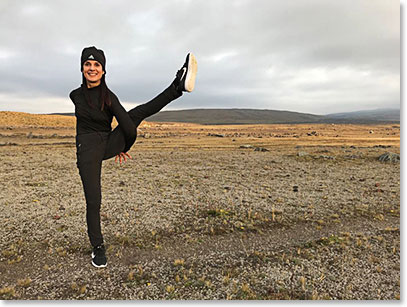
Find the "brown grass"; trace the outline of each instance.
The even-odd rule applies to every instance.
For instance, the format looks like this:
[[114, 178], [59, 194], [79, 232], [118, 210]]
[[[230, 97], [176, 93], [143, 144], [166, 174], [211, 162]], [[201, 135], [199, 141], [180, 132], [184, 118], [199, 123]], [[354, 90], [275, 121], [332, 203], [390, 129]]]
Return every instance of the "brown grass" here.
[[[9, 299], [309, 299], [400, 299], [400, 163], [381, 163], [377, 157], [387, 151], [400, 153], [400, 125], [264, 125], [208, 126], [189, 124], [144, 122], [139, 128], [137, 141], [129, 152], [134, 158], [120, 167], [111, 159], [102, 163], [102, 228], [105, 238], [109, 263], [106, 269], [97, 270], [90, 265], [90, 248], [86, 232], [84, 195], [75, 161], [75, 117], [39, 115], [2, 111], [0, 127], [0, 225], [0, 299]], [[255, 151], [258, 147], [269, 151]]]

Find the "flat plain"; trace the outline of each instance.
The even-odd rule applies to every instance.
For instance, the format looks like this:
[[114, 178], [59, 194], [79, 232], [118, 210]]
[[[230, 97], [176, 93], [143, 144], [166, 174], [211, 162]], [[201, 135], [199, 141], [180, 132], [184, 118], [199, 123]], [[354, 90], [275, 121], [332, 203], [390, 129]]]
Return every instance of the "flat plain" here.
[[120, 166], [113, 158], [102, 163], [102, 229], [107, 249], [108, 268], [96, 269], [90, 265], [91, 250], [86, 231], [84, 195], [76, 163], [75, 117], [0, 112], [0, 223], [0, 298], [24, 300], [31, 299], [141, 299], [272, 300], [279, 299], [400, 300], [400, 161], [382, 161], [378, 158], [385, 153], [394, 158], [400, 153], [400, 124], [366, 125], [332, 125], [328, 124], [207, 126], [191, 124], [144, 122], [139, 128], [137, 141], [129, 152], [133, 158]]

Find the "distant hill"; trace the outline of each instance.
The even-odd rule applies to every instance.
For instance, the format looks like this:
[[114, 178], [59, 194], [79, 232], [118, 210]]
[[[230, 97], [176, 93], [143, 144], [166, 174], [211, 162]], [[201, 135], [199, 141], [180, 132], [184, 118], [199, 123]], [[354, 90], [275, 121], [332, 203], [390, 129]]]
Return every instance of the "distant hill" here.
[[332, 122], [400, 122], [400, 109], [376, 109], [374, 110], [366, 110], [351, 112], [341, 113], [337, 113], [325, 115], [323, 121]]
[[163, 111], [148, 118], [147, 121], [166, 122], [189, 122], [201, 124], [217, 124], [221, 125], [226, 124], [271, 124], [294, 123], [311, 123], [320, 120], [322, 116], [310, 114], [294, 112], [269, 110], [247, 109], [189, 109], [191, 110], [168, 111]]
[[[400, 122], [400, 109], [387, 109], [365, 110], [353, 112], [339, 113], [324, 115], [318, 115], [287, 111], [252, 109], [235, 109], [193, 109], [173, 111], [162, 111], [148, 118], [147, 121], [154, 122], [175, 122], [190, 123], [218, 125], [233, 124], [288, 124], [311, 123], [342, 123], [365, 124]], [[53, 115], [65, 115], [74, 116], [74, 113], [53, 113]]]
[[163, 111], [148, 118], [147, 121], [166, 122], [187, 122], [203, 124], [288, 124], [311, 123], [341, 123], [366, 124], [392, 122], [400, 122], [400, 109], [384, 109], [357, 111], [358, 112], [337, 113], [325, 115], [318, 115], [303, 113], [286, 111], [247, 109], [192, 109], [190, 110], [168, 111]]

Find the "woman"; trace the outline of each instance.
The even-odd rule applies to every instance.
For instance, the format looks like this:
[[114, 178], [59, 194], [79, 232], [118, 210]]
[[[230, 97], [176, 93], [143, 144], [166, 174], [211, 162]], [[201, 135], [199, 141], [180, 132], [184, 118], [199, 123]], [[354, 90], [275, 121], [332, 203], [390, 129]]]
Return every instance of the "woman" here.
[[[127, 152], [135, 142], [137, 135], [137, 128], [144, 119], [158, 112], [173, 100], [181, 96], [183, 91], [191, 92], [194, 87], [197, 68], [196, 58], [190, 52], [183, 67], [177, 73], [175, 79], [167, 89], [150, 101], [134, 108], [128, 112], [123, 108], [115, 94], [108, 89], [105, 81], [106, 69], [106, 59], [103, 51], [93, 46], [83, 49], [81, 57], [82, 85], [70, 93], [70, 97], [75, 106], [75, 115], [77, 119], [76, 130], [77, 165], [82, 182], [86, 201], [86, 218], [90, 242], [93, 248], [92, 257], [92, 264], [96, 267], [103, 267], [107, 266], [107, 261], [100, 223], [101, 189], [101, 173], [102, 161], [116, 156], [116, 161], [118, 159], [126, 161], [126, 157], [132, 158]], [[111, 125], [113, 116], [117, 119], [118, 125], [112, 132]]]

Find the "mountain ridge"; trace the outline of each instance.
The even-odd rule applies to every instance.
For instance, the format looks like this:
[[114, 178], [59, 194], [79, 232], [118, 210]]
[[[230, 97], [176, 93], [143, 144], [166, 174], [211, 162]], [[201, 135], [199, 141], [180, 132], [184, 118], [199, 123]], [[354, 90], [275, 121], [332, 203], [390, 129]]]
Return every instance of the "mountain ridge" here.
[[[349, 112], [334, 113], [325, 115], [318, 115], [291, 111], [262, 109], [242, 109], [238, 108], [222, 109], [189, 109], [169, 111], [162, 111], [146, 119], [146, 121], [155, 122], [173, 122], [190, 123], [214, 125], [241, 124], [285, 124], [318, 123], [361, 123], [365, 124], [382, 123], [389, 123], [400, 122], [400, 110], [388, 108], [384, 109], [364, 110]], [[73, 116], [75, 113], [53, 113], [49, 115], [64, 115]]]

